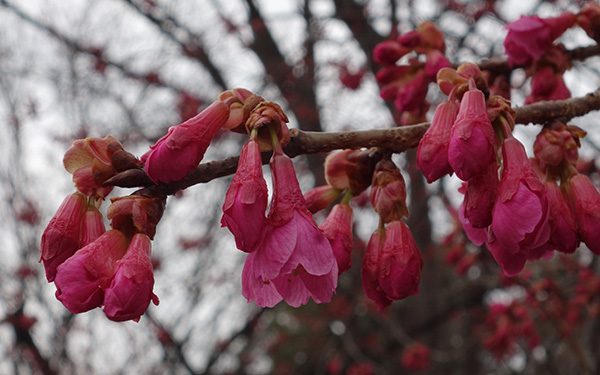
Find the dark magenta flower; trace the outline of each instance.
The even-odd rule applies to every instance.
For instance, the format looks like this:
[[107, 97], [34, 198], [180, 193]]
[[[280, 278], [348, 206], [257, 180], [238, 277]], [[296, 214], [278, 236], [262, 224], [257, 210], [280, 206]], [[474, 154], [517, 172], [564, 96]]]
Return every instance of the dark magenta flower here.
[[109, 319], [115, 321], [120, 321], [133, 320], [137, 322], [147, 309], [151, 300], [156, 305], [158, 305], [158, 297], [152, 292], [154, 283], [153, 271], [150, 254], [151, 252], [151, 242], [148, 236], [138, 232], [132, 239], [124, 256], [115, 263], [115, 273], [110, 284], [104, 292], [104, 312]]

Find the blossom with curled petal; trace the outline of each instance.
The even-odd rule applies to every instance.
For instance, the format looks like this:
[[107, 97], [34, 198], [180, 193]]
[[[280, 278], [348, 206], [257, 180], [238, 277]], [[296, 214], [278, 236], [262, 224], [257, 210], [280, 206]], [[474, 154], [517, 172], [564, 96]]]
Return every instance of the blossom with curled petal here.
[[115, 321], [120, 321], [133, 320], [137, 322], [147, 309], [151, 301], [158, 306], [158, 297], [152, 292], [154, 283], [153, 271], [150, 254], [151, 250], [151, 242], [148, 236], [142, 233], [137, 233], [132, 239], [124, 256], [115, 263], [115, 273], [110, 284], [104, 291], [104, 312], [109, 319]]
[[274, 192], [268, 217], [268, 221], [263, 240], [257, 248], [247, 257], [242, 274], [242, 292], [249, 302], [253, 302], [262, 307], [272, 307], [283, 299], [293, 308], [306, 304], [311, 297], [317, 303], [329, 302], [337, 285], [338, 267], [329, 240], [317, 226], [306, 207], [291, 159], [279, 151], [275, 152], [271, 164]]

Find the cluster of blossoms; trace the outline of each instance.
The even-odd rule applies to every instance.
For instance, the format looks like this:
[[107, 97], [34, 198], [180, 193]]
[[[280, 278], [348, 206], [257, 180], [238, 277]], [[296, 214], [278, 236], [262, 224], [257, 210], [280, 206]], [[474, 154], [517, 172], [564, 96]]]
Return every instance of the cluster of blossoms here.
[[600, 41], [600, 5], [592, 0], [577, 14], [566, 12], [554, 18], [542, 18], [535, 16], [522, 16], [519, 20], [507, 24], [508, 34], [504, 42], [505, 51], [510, 65], [525, 68], [527, 76], [531, 78], [531, 91], [524, 102], [527, 104], [545, 100], [557, 100], [569, 98], [570, 93], [564, 82], [563, 75], [572, 65], [571, 58], [563, 45], [553, 43], [567, 30], [575, 26], [579, 26], [584, 29], [589, 36], [596, 41]]
[[106, 181], [121, 171], [137, 167], [139, 163], [132, 155], [125, 152], [119, 142], [109, 136], [103, 139], [90, 138], [75, 141], [64, 157], [64, 166], [72, 175], [77, 191], [66, 198], [44, 231], [41, 241], [41, 260], [44, 264], [47, 280], [56, 284], [56, 296], [72, 313], [79, 313], [103, 306], [105, 315], [113, 321], [139, 320], [151, 301], [158, 305], [158, 298], [152, 293], [154, 281], [150, 252], [155, 229], [164, 209], [164, 198], [150, 190], [141, 190], [131, 196], [114, 198], [106, 213], [111, 222], [111, 230], [106, 231], [102, 214], [97, 210], [112, 188], [103, 185]]
[[576, 169], [579, 138], [585, 135], [579, 128], [558, 123], [547, 124], [539, 135], [534, 147], [536, 159], [528, 160], [524, 147], [512, 134], [514, 115], [509, 102], [500, 96], [486, 96], [485, 82], [477, 66], [466, 63], [457, 69], [443, 68], [438, 74], [438, 84], [443, 92], [449, 95], [448, 101], [439, 105], [429, 128], [418, 147], [418, 163], [428, 181], [432, 182], [447, 174], [455, 173], [464, 183], [461, 191], [465, 196], [458, 213], [469, 239], [478, 246], [485, 243], [506, 275], [515, 275], [521, 271], [526, 261], [552, 256], [554, 250], [573, 253], [582, 239], [592, 251], [598, 253], [600, 222], [600, 195], [587, 176], [579, 174]]
[[[413, 116], [425, 115], [430, 105], [425, 100], [429, 84], [435, 82], [437, 73], [441, 68], [452, 66], [444, 54], [445, 46], [443, 35], [439, 29], [431, 22], [425, 22], [414, 30], [401, 35], [394, 40], [385, 41], [377, 45], [373, 52], [375, 61], [384, 66], [376, 75], [376, 79], [381, 88], [380, 93], [381, 97], [386, 100], [393, 100], [397, 109]], [[398, 61], [409, 54], [408, 64], [397, 64]], [[420, 61], [419, 56], [425, 56], [425, 62]]]

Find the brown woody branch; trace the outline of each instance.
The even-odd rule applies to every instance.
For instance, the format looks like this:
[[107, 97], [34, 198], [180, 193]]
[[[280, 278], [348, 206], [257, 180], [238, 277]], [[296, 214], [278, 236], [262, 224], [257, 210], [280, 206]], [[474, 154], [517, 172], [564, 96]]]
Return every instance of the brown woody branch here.
[[[387, 152], [400, 153], [417, 146], [430, 124], [425, 123], [402, 127], [356, 131], [330, 132], [311, 132], [292, 129], [290, 143], [284, 147], [284, 152], [291, 157], [308, 154], [327, 152], [339, 149], [352, 149], [377, 147]], [[592, 111], [600, 110], [600, 89], [581, 97], [562, 100], [541, 102], [516, 108], [516, 124], [543, 124], [553, 120], [561, 120], [566, 122], [576, 117], [582, 116]], [[167, 184], [160, 184], [159, 189], [166, 194], [171, 195], [182, 189], [201, 183], [205, 183], [217, 178], [227, 176], [235, 173], [238, 162], [238, 157], [232, 157], [221, 160], [203, 163], [193, 172], [188, 175], [185, 179]], [[124, 171], [107, 182], [113, 185], [124, 187], [151, 186], [152, 182], [141, 169]], [[263, 155], [263, 163], [267, 163], [270, 157], [270, 153], [266, 151]]]

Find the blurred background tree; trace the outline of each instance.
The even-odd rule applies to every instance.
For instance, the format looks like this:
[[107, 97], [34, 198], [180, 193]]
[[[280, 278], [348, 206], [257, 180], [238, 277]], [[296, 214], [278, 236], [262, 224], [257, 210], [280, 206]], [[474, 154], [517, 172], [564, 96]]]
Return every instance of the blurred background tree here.
[[[506, 279], [487, 250], [469, 243], [456, 216], [458, 179], [448, 177], [428, 186], [416, 166], [414, 150], [393, 158], [402, 167], [409, 191], [410, 226], [425, 260], [419, 295], [394, 303], [382, 313], [363, 295], [359, 268], [367, 239], [377, 225], [377, 215], [358, 201], [355, 205], [355, 248], [352, 269], [340, 277], [337, 293], [330, 304], [309, 304], [295, 310], [282, 303], [270, 310], [247, 304], [240, 292], [240, 274], [243, 258], [228, 231], [219, 227], [220, 211], [229, 178], [217, 179], [171, 196], [154, 243], [155, 291], [162, 303], [151, 307], [139, 323], [113, 323], [97, 310], [73, 316], [54, 297], [54, 286], [46, 283], [39, 261], [39, 235], [62, 199], [73, 187], [61, 165], [62, 155], [74, 139], [111, 134], [138, 157], [170, 127], [195, 115], [227, 88], [243, 87], [283, 106], [292, 127], [310, 131], [332, 131], [394, 127], [401, 123], [402, 113], [379, 97], [372, 51], [377, 44], [410, 30], [430, 19], [444, 32], [449, 61], [480, 63], [503, 55], [504, 25], [524, 14], [555, 16], [564, 10], [579, 11], [584, 1], [392, 0], [202, 0], [19, 1], [0, 0], [0, 150], [0, 229], [2, 236], [0, 255], [0, 374], [199, 374], [203, 373], [376, 374], [598, 373], [600, 327], [600, 281], [598, 260], [583, 246], [578, 252], [532, 263], [516, 278]], [[598, 185], [599, 115], [593, 112], [572, 122], [588, 132], [581, 150], [581, 169]], [[582, 96], [600, 87], [599, 57], [586, 57], [564, 75], [572, 96]], [[294, 158], [303, 192], [323, 183], [323, 153]], [[236, 155], [245, 137], [221, 131], [207, 152], [207, 161]], [[524, 70], [509, 71], [513, 104], [522, 105], [531, 88]], [[596, 44], [580, 29], [572, 29], [559, 40], [570, 50]], [[516, 133], [529, 147], [540, 126], [519, 126]], [[433, 84], [427, 96], [433, 107], [445, 98]], [[314, 215], [319, 224], [326, 214]]]

